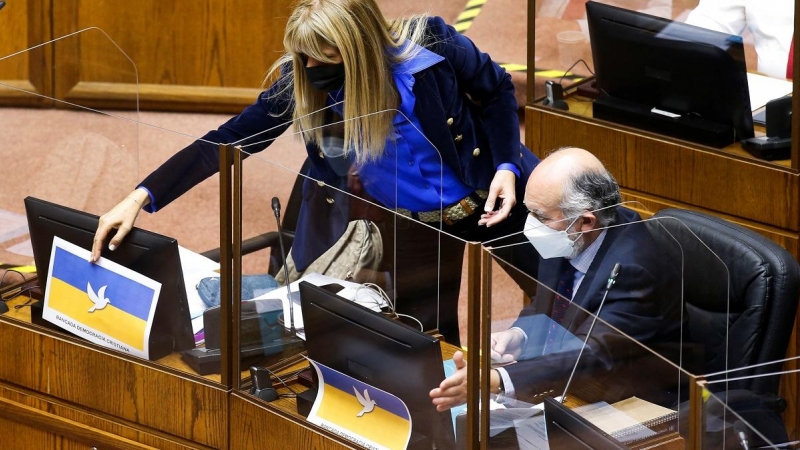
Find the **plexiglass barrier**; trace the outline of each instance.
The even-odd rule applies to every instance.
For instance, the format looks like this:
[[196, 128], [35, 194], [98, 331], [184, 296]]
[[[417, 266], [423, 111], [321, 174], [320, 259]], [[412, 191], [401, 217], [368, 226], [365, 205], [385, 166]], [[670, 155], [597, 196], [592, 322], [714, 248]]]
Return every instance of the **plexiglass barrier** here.
[[[198, 254], [219, 246], [219, 188], [215, 177], [168, 205], [157, 200], [144, 209], [158, 211], [157, 215], [139, 212], [136, 227], [115, 251], [108, 249], [110, 234], [102, 246], [101, 260], [87, 268], [87, 273], [96, 275], [106, 270], [119, 271], [114, 262], [136, 273], [126, 273], [128, 280], [142, 276], [156, 281], [157, 294], [147, 299], [152, 308], [135, 307], [143, 298], [128, 298], [129, 286], [116, 285], [107, 279], [83, 280], [72, 280], [81, 297], [75, 307], [51, 303], [45, 308], [44, 297], [56, 299], [56, 286], [61, 283], [50, 251], [55, 236], [81, 248], [73, 252], [81, 265], [90, 259], [82, 253], [91, 250], [98, 222], [97, 217], [121, 207], [137, 212], [139, 200], [127, 198], [145, 177], [180, 149], [192, 145], [206, 130], [200, 122], [174, 131], [159, 123], [159, 114], [148, 113], [146, 123], [139, 112], [136, 66], [103, 30], [91, 28], [0, 58], [0, 70], [13, 68], [22, 60], [35, 60], [79, 47], [78, 58], [60, 65], [66, 58], [56, 58], [55, 75], [61, 79], [85, 80], [53, 99], [34, 87], [0, 82], [0, 87], [31, 105], [53, 107], [49, 109], [2, 108], [0, 124], [4, 136], [5, 188], [0, 195], [2, 218], [0, 225], [0, 260], [6, 269], [2, 286], [15, 285], [24, 275], [30, 281], [2, 293], [10, 309], [5, 316], [36, 324], [98, 345], [196, 375], [196, 371], [186, 364], [180, 353], [195, 348], [202, 312], [197, 286], [201, 277], [214, 275], [218, 264]], [[92, 97], [90, 87], [98, 82], [126, 86], [112, 99]], [[127, 319], [136, 331], [133, 335], [119, 332]], [[121, 109], [98, 106], [112, 103]], [[108, 301], [105, 306], [92, 298]], [[185, 173], [174, 178], [188, 179]], [[213, 149], [219, 144], [208, 142]]]
[[[735, 312], [728, 309], [731, 276], [724, 261], [677, 218], [661, 217], [641, 221], [615, 208], [615, 222], [585, 235], [567, 234], [571, 241], [597, 244], [580, 280], [573, 275], [572, 294], [563, 294], [557, 283], [565, 258], [539, 259], [531, 242], [542, 236], [534, 227], [484, 238], [492, 262], [475, 270], [478, 260], [466, 258], [464, 248], [476, 236], [458, 223], [481, 207], [487, 193], [459, 187], [433, 144], [400, 110], [373, 113], [402, 130], [378, 160], [359, 161], [343, 150], [347, 124], [338, 119], [335, 99], [305, 133], [276, 115], [274, 128], [242, 136], [191, 128], [163, 127], [133, 111], [99, 110], [89, 101], [57, 101], [18, 86], [0, 85], [38, 102], [55, 102], [58, 112], [80, 116], [58, 134], [32, 110], [4, 109], [8, 189], [0, 193], [2, 262], [29, 272], [34, 264], [24, 200], [26, 195], [97, 216], [111, 210], [142, 182], [152, 193], [154, 215], [140, 214], [136, 226], [173, 238], [195, 255], [180, 260], [182, 297], [159, 298], [159, 305], [172, 307], [166, 334], [172, 339], [169, 349], [148, 360], [219, 383], [224, 359], [232, 353], [238, 371], [230, 384], [253, 395], [254, 401], [269, 401], [297, 416], [307, 416], [315, 383], [301, 354], [337, 365], [343, 371], [406, 399], [413, 425], [413, 442], [431, 440], [446, 448], [468, 442], [467, 413], [462, 406], [437, 413], [429, 394], [444, 378], [458, 372], [452, 355], [468, 339], [467, 297], [490, 295], [490, 334], [479, 336], [484, 348], [468, 348], [467, 361], [477, 362], [481, 352], [491, 357], [494, 371], [482, 371], [493, 409], [486, 422], [489, 441], [517, 448], [536, 448], [550, 421], [541, 410], [547, 407], [580, 424], [643, 405], [654, 418], [633, 417], [628, 427], [601, 430], [601, 436], [626, 445], [681, 440], [687, 448], [718, 448], [718, 442], [737, 443], [743, 429], [751, 441], [773, 446], [785, 441], [771, 427], [779, 422], [755, 420], [755, 414], [774, 419], [782, 400], [760, 395], [737, 378], [780, 371], [779, 364], [736, 374], [740, 362], [731, 356], [739, 344], [724, 323]], [[237, 312], [234, 340], [223, 337], [221, 280], [214, 264], [196, 254], [219, 260], [219, 193], [216, 174], [221, 143], [234, 145], [234, 160], [244, 161], [234, 174], [230, 221], [239, 239], [233, 242], [236, 290], [228, 306]], [[109, 81], [135, 85], [135, 68], [103, 32], [94, 28], [0, 60], [0, 64], [80, 41], [83, 61], [56, 70], [94, 74], [121, 68]], [[326, 299], [359, 306], [307, 322], [300, 278], [316, 287], [305, 287], [323, 310]], [[30, 321], [34, 315], [25, 289], [36, 287], [35, 281], [10, 298], [7, 317]], [[382, 346], [399, 323], [403, 331], [423, 340], [406, 345], [406, 352]], [[692, 392], [697, 376], [707, 380], [701, 419], [692, 421]], [[362, 314], [349, 322], [369, 331], [364, 336], [334, 324], [348, 313]], [[159, 156], [142, 158], [139, 147], [162, 147]], [[408, 150], [409, 146], [429, 147], [424, 160]], [[90, 243], [94, 230], [89, 227], [78, 244]], [[468, 283], [474, 275], [492, 275], [482, 283]], [[305, 339], [316, 329], [316, 351]], [[313, 130], [321, 145], [306, 147]], [[120, 105], [137, 104], [133, 91]], [[621, 264], [614, 283], [608, 283], [617, 263]], [[147, 175], [168, 160], [154, 179]], [[60, 135], [56, 145], [41, 138]], [[104, 259], [120, 254], [104, 249]], [[482, 327], [483, 313], [473, 328]]]
[[[4, 138], [4, 188], [2, 195], [3, 209], [18, 214], [23, 213], [22, 199], [28, 194], [70, 207], [100, 214], [111, 208], [138, 180], [138, 120], [136, 67], [106, 33], [98, 29], [87, 29], [23, 51], [0, 57], [0, 70], [10, 69], [24, 61], [40, 60], [66, 47], [79, 45], [84, 49], [80, 54], [80, 60], [54, 67], [54, 75], [75, 78], [79, 72], [100, 71], [96, 67], [113, 68], [114, 81], [122, 80], [133, 88], [120, 101], [126, 104], [127, 110], [94, 109], [84, 101], [59, 101], [42, 94], [33, 86], [22, 86], [0, 82], [4, 94], [30, 100], [30, 104], [46, 104], [59, 108], [60, 115], [52, 121], [41, 118], [35, 109], [8, 108], [3, 110], [3, 119], [0, 123]], [[55, 130], [54, 123], [60, 124]]]
[[[614, 411], [615, 406], [639, 402], [663, 412], [678, 406], [688, 383], [688, 373], [680, 369], [681, 343], [681, 291], [680, 266], [668, 260], [663, 246], [678, 246], [674, 242], [662, 243], [653, 237], [650, 228], [630, 209], [616, 205], [602, 210], [581, 212], [577, 216], [592, 215], [601, 225], [580, 233], [577, 217], [551, 217], [527, 224], [523, 233], [528, 239], [521, 246], [535, 246], [549, 258], [540, 260], [536, 277], [515, 270], [512, 264], [495, 254], [506, 247], [499, 241], [486, 244], [494, 258], [491, 268], [491, 334], [482, 340], [491, 357], [492, 370], [487, 380], [491, 406], [488, 419], [489, 445], [505, 445], [509, 448], [569, 448], [579, 442], [562, 441], [561, 437], [571, 435], [552, 432], [552, 426], [570, 427], [590, 419], [579, 419], [577, 412], [598, 409], [592, 415]], [[545, 241], [556, 242], [546, 229], [568, 229], [564, 237], [572, 244], [548, 248]], [[606, 429], [604, 436], [617, 431]], [[567, 416], [556, 421], [553, 416]]]
[[760, 363], [709, 374], [697, 383], [697, 389], [702, 395], [697, 409], [702, 412], [698, 414], [699, 426], [702, 431], [702, 448], [774, 448], [779, 449], [796, 448], [799, 443], [791, 437], [784, 423], [783, 413], [792, 399], [782, 397], [773, 391], [765, 390], [762, 382], [777, 383], [782, 376], [790, 379], [799, 372], [795, 369], [784, 369], [787, 364], [798, 361], [798, 357], [794, 356], [767, 363]]
[[[135, 184], [139, 175], [137, 91], [133, 89], [128, 96], [133, 109], [126, 111], [103, 111], [78, 103], [56, 100], [47, 95], [46, 86], [0, 82], [4, 95], [15, 97], [21, 103], [37, 106], [56, 106], [52, 120], [42, 117], [39, 109], [5, 108], [0, 113], [0, 129], [4, 137], [3, 156], [3, 188], [0, 194], [0, 261], [4, 267], [13, 269], [5, 273], [0, 285], [7, 286], [35, 276], [36, 270], [24, 199], [32, 197], [74, 209], [99, 215], [113, 207]], [[0, 57], [0, 73], [15, 73], [14, 69], [22, 65], [50, 59], [53, 53], [70, 46], [85, 45], [87, 50], [75, 62], [54, 66], [53, 75], [74, 78], [79, 70], [90, 71], [98, 65], [112, 64], [114, 80], [123, 80], [131, 86], [136, 86], [136, 67], [109, 36], [97, 29], [87, 29], [37, 46]], [[8, 293], [9, 306], [13, 305], [9, 314], [30, 319], [32, 311], [41, 316], [41, 309], [31, 311], [31, 295], [41, 297], [39, 282], [34, 280]], [[49, 260], [49, 243], [40, 245], [42, 254]], [[12, 300], [9, 296], [21, 294]], [[91, 246], [91, 235], [87, 241]]]
[[[543, 0], [532, 1], [535, 30], [535, 45], [536, 88], [535, 93], [537, 97], [545, 94], [543, 82], [547, 79], [551, 79], [567, 87], [571, 84], [593, 74], [594, 68], [585, 8], [584, 3], [551, 3]], [[684, 2], [680, 5], [673, 5], [672, 0], [601, 0], [599, 2], [668, 19], [684, 20], [687, 13], [697, 2]]]
[[[569, 226], [552, 223], [526, 227], [525, 233], [532, 243], [553, 238], [535, 228], [569, 229], [566, 234], [573, 243], [556, 257], [540, 260], [537, 279], [531, 279], [535, 294], [507, 275], [507, 263], [498, 257], [491, 266], [491, 335], [482, 337], [483, 349], [491, 354], [492, 369], [483, 382], [492, 406], [488, 416], [489, 447], [518, 448], [567, 448], [581, 444], [614, 448], [640, 448], [664, 445], [668, 448], [741, 448], [743, 437], [764, 446], [782, 445], [790, 440], [780, 416], [787, 402], [776, 394], [783, 359], [771, 363], [749, 364], [743, 361], [758, 361], [740, 330], [755, 311], [749, 308], [743, 311], [741, 285], [733, 282], [729, 265], [744, 257], [731, 251], [725, 240], [680, 219], [667, 209], [644, 221], [623, 205], [613, 207], [612, 223], [581, 234], [572, 225], [573, 218], [563, 218]], [[583, 212], [599, 218], [599, 211]], [[626, 204], [642, 211], [640, 204]], [[539, 244], [541, 252], [551, 251]]]
[[[454, 445], [453, 424], [449, 413], [437, 412], [428, 394], [443, 380], [452, 363], [446, 362], [460, 343], [459, 298], [465, 292], [463, 272], [465, 240], [442, 231], [455, 226], [478, 208], [482, 199], [452, 183], [453, 175], [443, 165], [437, 149], [402, 112], [394, 110], [375, 113], [372, 118], [384, 117], [399, 129], [382, 154], [362, 162], [344, 147], [343, 130], [347, 124], [334, 111], [321, 111], [320, 145], [305, 145], [314, 138], [287, 123], [288, 129], [277, 139], [249, 136], [236, 149], [241, 155], [241, 243], [241, 297], [240, 348], [241, 388], [294, 414], [309, 416], [310, 402], [324, 389], [308, 376], [308, 361], [290, 356], [302, 352], [311, 359], [400, 398], [409, 410], [412, 426], [411, 441]], [[291, 145], [295, 154], [288, 159], [271, 151], [277, 145]], [[284, 237], [283, 248], [278, 237], [278, 221]], [[250, 252], [257, 241], [264, 250]], [[368, 435], [364, 438], [377, 442], [381, 437]], [[309, 420], [322, 420], [313, 413]], [[360, 409], [359, 402], [347, 406]]]

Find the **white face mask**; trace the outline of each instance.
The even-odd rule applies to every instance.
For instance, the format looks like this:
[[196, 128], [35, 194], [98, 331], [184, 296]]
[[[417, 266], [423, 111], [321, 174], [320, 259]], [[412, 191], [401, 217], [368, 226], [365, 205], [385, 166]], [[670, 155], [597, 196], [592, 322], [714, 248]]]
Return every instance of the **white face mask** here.
[[558, 231], [548, 227], [543, 224], [537, 219], [529, 214], [527, 218], [524, 230], [524, 234], [535, 248], [542, 258], [547, 259], [561, 257], [567, 258], [573, 254], [575, 243], [582, 233], [578, 234], [575, 240], [571, 239], [567, 231], [576, 222], [580, 216], [574, 219], [565, 230]]

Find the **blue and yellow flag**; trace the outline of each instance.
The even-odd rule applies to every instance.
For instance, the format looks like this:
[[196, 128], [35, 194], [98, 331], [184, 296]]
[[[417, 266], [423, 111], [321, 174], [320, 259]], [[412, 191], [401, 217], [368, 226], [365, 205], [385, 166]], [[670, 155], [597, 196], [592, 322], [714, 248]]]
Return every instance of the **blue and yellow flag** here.
[[149, 354], [148, 343], [156, 304], [160, 290], [160, 284], [118, 264], [102, 259], [96, 263], [88, 262], [89, 252], [59, 238], [55, 238], [50, 260], [43, 318], [67, 330], [92, 342], [127, 353], [147, 358]]
[[320, 387], [314, 404], [309, 415], [308, 420], [336, 434], [370, 449], [406, 449], [411, 435], [412, 422], [406, 405], [397, 397], [316, 362], [311, 362], [317, 373]]

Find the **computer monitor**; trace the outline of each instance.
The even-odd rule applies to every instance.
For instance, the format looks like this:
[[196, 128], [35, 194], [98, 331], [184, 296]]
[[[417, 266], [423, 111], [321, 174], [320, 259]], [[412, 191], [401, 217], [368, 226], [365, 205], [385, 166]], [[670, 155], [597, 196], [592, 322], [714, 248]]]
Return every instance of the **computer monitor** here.
[[718, 32], [638, 12], [590, 1], [586, 5], [588, 25], [595, 70], [597, 90], [602, 94], [593, 104], [594, 117], [619, 123], [719, 148], [754, 136], [742, 37]]
[[434, 407], [429, 396], [430, 390], [437, 387], [444, 378], [444, 369], [440, 346], [438, 339], [341, 297], [326, 289], [303, 281], [300, 285], [301, 307], [306, 337], [306, 347], [309, 358], [352, 377], [397, 396], [406, 404], [412, 419], [412, 442], [435, 442], [438, 448], [452, 448], [455, 444], [452, 418], [449, 412], [439, 413]]
[[[162, 284], [150, 334], [149, 359], [158, 359], [172, 352], [195, 347], [178, 246], [175, 239], [134, 227], [114, 252], [104, 248], [101, 256], [122, 265]], [[31, 241], [41, 292], [46, 292], [46, 285], [53, 241], [56, 236], [90, 251], [98, 224], [97, 216], [32, 197], [24, 199]]]

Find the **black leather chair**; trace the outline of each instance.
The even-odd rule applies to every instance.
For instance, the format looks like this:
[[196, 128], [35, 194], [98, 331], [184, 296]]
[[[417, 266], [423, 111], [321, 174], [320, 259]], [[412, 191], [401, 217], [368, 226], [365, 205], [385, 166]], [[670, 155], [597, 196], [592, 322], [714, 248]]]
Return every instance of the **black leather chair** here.
[[[654, 215], [661, 220], [648, 222], [676, 261], [680, 261], [682, 248], [685, 314], [688, 318], [688, 325], [684, 329], [684, 342], [701, 349], [702, 353], [685, 367], [693, 374], [702, 375], [726, 370], [727, 355], [727, 370], [770, 362], [785, 358], [794, 323], [800, 292], [800, 267], [795, 259], [784, 249], [774, 242], [756, 233], [727, 221], [694, 211], [675, 209], [664, 209]], [[786, 405], [778, 396], [780, 376], [767, 376], [710, 385], [719, 389], [748, 391], [777, 401], [766, 401], [779, 411]], [[731, 373], [728, 378], [771, 373], [781, 370], [781, 364], [769, 364], [765, 366]], [[727, 277], [721, 276], [725, 271], [720, 260], [727, 266]], [[681, 244], [676, 246], [672, 236]], [[726, 377], [723, 375], [710, 380]]]

